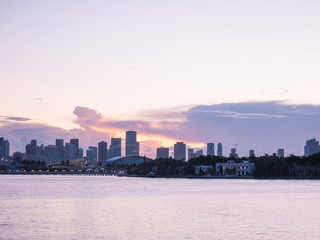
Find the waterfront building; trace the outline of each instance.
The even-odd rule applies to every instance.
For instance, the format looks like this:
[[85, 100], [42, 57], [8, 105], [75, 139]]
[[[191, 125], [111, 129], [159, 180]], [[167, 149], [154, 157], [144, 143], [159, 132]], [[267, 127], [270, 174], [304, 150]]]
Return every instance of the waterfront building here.
[[236, 148], [231, 148], [231, 152], [229, 156], [234, 158], [238, 158], [238, 154], [236, 152]]
[[140, 164], [144, 162], [151, 162], [152, 160], [146, 157], [138, 156], [119, 156], [115, 157], [108, 159], [104, 161], [104, 166], [107, 168], [113, 164], [116, 166], [123, 165], [131, 165], [136, 164], [136, 165]]
[[284, 149], [278, 149], [277, 152], [277, 156], [280, 158], [284, 158]]
[[186, 159], [186, 145], [182, 142], [176, 142], [178, 143], [174, 144], [174, 159], [178, 160], [182, 160], [185, 161]]
[[168, 159], [169, 157], [169, 148], [161, 147], [162, 148], [157, 148], [156, 157], [156, 159], [160, 159], [160, 158], [164, 159]]
[[213, 169], [213, 166], [211, 165], [195, 165], [194, 168], [195, 174], [198, 175], [200, 174], [201, 171], [203, 174], [208, 174], [209, 171]]
[[196, 157], [199, 157], [204, 155], [203, 152], [203, 150], [201, 149], [199, 150], [197, 150], [196, 153]]
[[222, 157], [223, 156], [222, 145], [219, 141], [217, 148], [217, 156]]
[[60, 158], [60, 159], [64, 157], [64, 140], [62, 139], [56, 139], [56, 146], [58, 150], [58, 158]]
[[117, 156], [121, 156], [121, 138], [111, 138], [111, 144], [109, 148], [109, 151], [108, 158], [116, 157]]
[[308, 156], [318, 153], [320, 153], [320, 148], [319, 141], [316, 141], [315, 137], [314, 139], [307, 140], [306, 143], [305, 147], [304, 148], [304, 156], [308, 157]]
[[103, 141], [102, 141], [98, 143], [98, 160], [99, 164], [101, 161], [101, 163], [107, 159], [107, 142]]
[[79, 139], [70, 139], [70, 143], [74, 145], [76, 150], [75, 149], [76, 155], [77, 158], [78, 156], [79, 143]]
[[230, 160], [226, 162], [228, 163], [216, 163], [216, 174], [219, 175], [237, 175], [241, 176], [246, 175], [252, 175], [254, 171], [255, 165], [254, 167], [254, 163], [250, 163], [249, 161], [243, 161], [240, 163], [235, 163], [234, 161]]
[[126, 131], [126, 142], [125, 155], [128, 156], [139, 156], [139, 142], [137, 142], [137, 135], [136, 131]]

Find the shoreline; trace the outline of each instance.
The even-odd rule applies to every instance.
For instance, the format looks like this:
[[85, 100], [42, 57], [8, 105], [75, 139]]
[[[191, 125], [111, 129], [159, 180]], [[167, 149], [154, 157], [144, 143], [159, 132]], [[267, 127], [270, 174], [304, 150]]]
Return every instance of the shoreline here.
[[74, 176], [72, 175], [85, 176], [111, 176], [126, 177], [147, 178], [162, 178], [183, 179], [244, 179], [249, 180], [247, 179], [260, 180], [320, 180], [320, 177], [265, 177], [243, 176], [155, 176], [133, 175], [128, 175], [120, 176], [116, 174], [112, 173], [100, 172], [25, 172], [21, 173], [7, 172], [0, 172], [0, 175], [67, 175]]

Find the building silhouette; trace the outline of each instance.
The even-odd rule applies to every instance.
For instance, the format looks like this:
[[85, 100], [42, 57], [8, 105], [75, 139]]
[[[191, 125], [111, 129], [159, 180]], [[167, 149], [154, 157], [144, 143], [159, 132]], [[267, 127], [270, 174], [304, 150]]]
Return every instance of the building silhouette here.
[[102, 141], [98, 143], [98, 160], [99, 164], [101, 161], [101, 163], [107, 159], [107, 142], [103, 141]]
[[219, 141], [217, 148], [217, 156], [222, 157], [223, 156], [222, 145]]
[[76, 150], [75, 149], [76, 153], [76, 157], [80, 156], [78, 155], [79, 153], [78, 154], [79, 144], [79, 139], [70, 139], [70, 143], [74, 145]]
[[178, 143], [174, 144], [174, 159], [178, 160], [182, 160], [185, 161], [186, 159], [186, 145], [182, 142], [176, 142]]
[[161, 147], [162, 148], [157, 148], [156, 155], [156, 159], [160, 159], [160, 158], [164, 159], [168, 159], [169, 157], [169, 148]]
[[314, 139], [307, 140], [306, 143], [305, 147], [304, 148], [304, 154], [307, 158], [309, 156], [320, 152], [320, 148], [319, 141], [316, 141], [315, 137]]
[[121, 156], [121, 138], [111, 138], [111, 144], [109, 148], [108, 158], [112, 158], [114, 157]]
[[64, 140], [62, 139], [56, 139], [56, 146], [58, 150], [58, 158], [61, 158], [59, 159], [63, 158], [64, 154]]
[[254, 151], [255, 150], [249, 150], [249, 157], [254, 157], [255, 156]]
[[238, 155], [236, 151], [236, 148], [231, 148], [231, 152], [229, 156], [234, 158], [238, 158]]
[[278, 149], [277, 152], [277, 156], [280, 158], [284, 158], [284, 149]]
[[215, 154], [214, 147], [214, 143], [207, 143], [207, 156], [214, 156]]
[[125, 155], [128, 156], [139, 156], [139, 142], [137, 142], [137, 135], [136, 131], [126, 131], [126, 142]]

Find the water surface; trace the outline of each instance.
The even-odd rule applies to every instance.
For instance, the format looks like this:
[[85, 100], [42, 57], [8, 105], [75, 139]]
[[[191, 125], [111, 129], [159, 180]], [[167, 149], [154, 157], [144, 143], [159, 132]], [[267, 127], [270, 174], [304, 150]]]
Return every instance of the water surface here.
[[173, 179], [112, 177], [108, 176], [35, 176], [10, 176], [1, 175], [0, 180], [0, 239], [53, 239], [57, 240], [78, 239], [211, 239], [320, 239], [320, 181], [310, 180], [270, 180], [204, 179]]

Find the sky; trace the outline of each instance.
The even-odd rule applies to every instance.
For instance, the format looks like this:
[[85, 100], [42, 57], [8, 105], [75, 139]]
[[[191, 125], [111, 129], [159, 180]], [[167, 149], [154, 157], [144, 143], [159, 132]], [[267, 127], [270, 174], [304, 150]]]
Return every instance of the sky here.
[[80, 138], [80, 145], [85, 148], [105, 139], [109, 144], [111, 137], [125, 137], [125, 130], [137, 130], [143, 154], [154, 158], [156, 146], [172, 147], [175, 141], [185, 141], [190, 148], [205, 148], [206, 142], [223, 143], [225, 156], [236, 146], [240, 155], [247, 156], [250, 149], [255, 149], [257, 154], [272, 153], [283, 147], [286, 154], [303, 154], [303, 145], [308, 138], [320, 138], [320, 70], [320, 5], [319, 1], [272, 0], [268, 1], [213, 1], [28, 1], [2, 0], [0, 4], [0, 81], [1, 87], [0, 134], [10, 141], [12, 151], [24, 151], [25, 144], [35, 137], [39, 143], [54, 144], [55, 138], [63, 138], [67, 141], [74, 137]]

